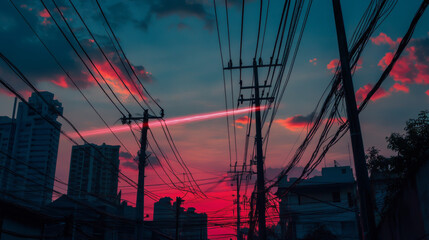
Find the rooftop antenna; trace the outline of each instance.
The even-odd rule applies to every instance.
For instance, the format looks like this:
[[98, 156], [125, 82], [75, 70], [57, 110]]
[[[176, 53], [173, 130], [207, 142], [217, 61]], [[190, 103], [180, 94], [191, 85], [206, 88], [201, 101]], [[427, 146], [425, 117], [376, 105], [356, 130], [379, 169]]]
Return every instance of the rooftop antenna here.
[[347, 145], [348, 151], [349, 163], [351, 167], [352, 163], [351, 165], [351, 159], [350, 146], [348, 141]]
[[334, 162], [334, 167], [339, 167], [340, 165], [335, 159]]

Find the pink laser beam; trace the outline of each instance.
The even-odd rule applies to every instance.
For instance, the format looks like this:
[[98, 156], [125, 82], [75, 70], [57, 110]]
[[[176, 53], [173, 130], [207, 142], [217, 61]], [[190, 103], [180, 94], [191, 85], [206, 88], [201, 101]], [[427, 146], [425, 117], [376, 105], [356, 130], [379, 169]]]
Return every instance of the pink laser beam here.
[[[259, 109], [252, 107], [243, 108], [235, 110], [221, 111], [202, 114], [198, 114], [194, 115], [178, 117], [174, 118], [166, 119], [165, 122], [168, 126], [187, 123], [191, 122], [207, 120], [212, 119], [219, 118], [227, 116], [234, 114], [238, 115], [246, 113], [253, 111], [262, 110], [266, 109], [266, 106], [261, 106]], [[107, 128], [99, 128], [97, 129], [80, 131], [80, 134], [84, 137], [88, 137], [98, 135], [109, 134], [110, 130]], [[127, 125], [118, 125], [109, 128], [115, 133], [120, 132], [130, 131], [130, 127]], [[161, 122], [157, 121], [153, 121], [150, 125], [151, 128], [157, 127], [161, 127]], [[139, 129], [142, 127], [142, 123], [138, 124], [134, 123], [130, 125], [132, 129]], [[72, 138], [77, 138], [80, 136], [75, 132], [69, 132], [68, 135]]]

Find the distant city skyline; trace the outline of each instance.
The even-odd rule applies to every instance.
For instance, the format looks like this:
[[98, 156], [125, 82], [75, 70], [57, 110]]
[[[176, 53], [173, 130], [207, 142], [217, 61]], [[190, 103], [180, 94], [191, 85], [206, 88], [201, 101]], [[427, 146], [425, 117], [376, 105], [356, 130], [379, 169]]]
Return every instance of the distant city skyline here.
[[[130, 115], [141, 116], [148, 103], [155, 115], [163, 108], [166, 120], [236, 109], [249, 106], [249, 101], [242, 105], [239, 97], [252, 98], [252, 91], [240, 88], [252, 85], [253, 73], [251, 68], [240, 71], [222, 71], [230, 61], [232, 65], [251, 65], [255, 56], [265, 64], [276, 60], [277, 53], [289, 52], [283, 76], [284, 96], [280, 101], [270, 128], [269, 121], [274, 108], [269, 108], [263, 130], [267, 145], [265, 151], [266, 182], [275, 181], [277, 174], [287, 166], [306, 136], [314, 118], [320, 112], [314, 107], [323, 100], [340, 59], [331, 0], [303, 1], [242, 1], [168, 0], [146, 1], [95, 0], [51, 1], [0, 1], [0, 53], [14, 64], [29, 82], [23, 81], [3, 58], [0, 62], [0, 80], [11, 86], [26, 99], [34, 92], [29, 83], [37, 89], [51, 92], [64, 109], [63, 114], [79, 131], [103, 129], [105, 135], [85, 135], [87, 142], [95, 144], [119, 145], [119, 170], [133, 181], [137, 181], [137, 164], [135, 159], [139, 150], [140, 127], [112, 134], [108, 127], [125, 129], [128, 125], [122, 125], [119, 118]], [[153, 216], [153, 203], [165, 196], [185, 198], [184, 207], [194, 206], [214, 219], [222, 214], [216, 211], [223, 208], [230, 218], [236, 216], [236, 185], [229, 171], [253, 160], [254, 122], [251, 115], [244, 114], [164, 127], [154, 127], [160, 122], [150, 121], [155, 126], [149, 131], [148, 160], [150, 164], [146, 172], [147, 199], [145, 213], [149, 214], [149, 221]], [[359, 116], [365, 150], [375, 145], [386, 157], [394, 153], [387, 148], [386, 137], [394, 132], [403, 133], [405, 122], [429, 107], [429, 14], [426, 9], [414, 30], [409, 43], [387, 78]], [[422, 1], [418, 0], [385, 1], [390, 6], [369, 38], [356, 65], [353, 76], [354, 91], [359, 105], [391, 61]], [[362, 17], [378, 3], [370, 0], [356, 1], [342, 0], [342, 8], [347, 38], [351, 43], [362, 28], [357, 27]], [[73, 145], [86, 143], [79, 137], [73, 136], [74, 143], [62, 134], [50, 147], [58, 146], [56, 168], [48, 168], [58, 180], [67, 184], [70, 174], [70, 159]], [[0, 112], [9, 118], [0, 119], [1, 150], [9, 153], [11, 145], [5, 136], [9, 135], [15, 95], [4, 86], [0, 86]], [[341, 165], [353, 165], [350, 137], [348, 133], [329, 150], [321, 165], [317, 166], [312, 174], [320, 174], [322, 165], [333, 166], [335, 160]], [[135, 185], [119, 178], [118, 187], [122, 199], [135, 204]], [[319, 132], [289, 176], [295, 176], [300, 174], [316, 145]], [[251, 174], [243, 177], [242, 193], [243, 201], [249, 199], [256, 176]], [[209, 198], [204, 200], [191, 192], [177, 190], [191, 182], [196, 190], [199, 185]], [[346, 118], [345, 108], [341, 99], [338, 112], [334, 115], [333, 128], [337, 128]], [[282, 32], [282, 10], [290, 2], [281, 45], [276, 32]], [[73, 133], [75, 129], [64, 119], [58, 117], [57, 121], [65, 133]], [[53, 190], [66, 194], [66, 185], [56, 182]], [[268, 69], [260, 69], [260, 83], [268, 79]], [[211, 227], [208, 234], [214, 236], [225, 229]], [[308, 8], [309, 12], [305, 28], [301, 28]], [[292, 15], [298, 18], [297, 24], [291, 24]], [[320, 122], [324, 124], [331, 119], [325, 117]], [[252, 130], [247, 132], [248, 124], [252, 125]], [[290, 49], [285, 51], [290, 38]], [[296, 60], [292, 60], [296, 49]], [[234, 233], [232, 228], [225, 231]]]

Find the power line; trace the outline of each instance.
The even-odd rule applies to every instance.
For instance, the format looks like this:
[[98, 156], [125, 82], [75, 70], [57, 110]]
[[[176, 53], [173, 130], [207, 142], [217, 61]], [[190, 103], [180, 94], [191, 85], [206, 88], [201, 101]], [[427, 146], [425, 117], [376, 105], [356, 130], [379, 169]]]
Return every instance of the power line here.
[[[81, 50], [84, 54], [88, 60], [106, 85], [115, 98], [128, 114], [130, 114], [130, 112], [129, 111], [118, 97], [102, 74], [101, 73], [99, 69], [90, 57], [89, 55], [83, 47], [79, 40], [73, 31], [71, 27], [65, 18], [63, 14], [60, 13], [61, 18], [66, 25], [69, 31]], [[40, 0], [44, 7], [50, 15], [55, 24], [60, 30], [64, 37], [75, 52], [79, 57], [86, 67], [88, 71], [89, 72], [90, 72], [92, 77], [96, 80], [100, 88], [101, 88], [101, 86], [96, 78], [90, 70], [90, 69], [85, 62], [78, 53], [77, 51], [65, 34], [54, 17], [51, 12], [47, 7], [44, 1], [45, 0]], [[57, 10], [59, 8], [55, 1], [53, 0], [52, 1], [55, 6]], [[120, 113], [124, 116], [123, 112]]]
[[[24, 76], [21, 71], [0, 52], [0, 57], [3, 59], [19, 78], [33, 90], [41, 99], [43, 101], [49, 106], [51, 110], [68, 123], [72, 128], [85, 143], [92, 147], [102, 155], [106, 159], [107, 159], [99, 150], [84, 139], [78, 130], [72, 122], [67, 118], [63, 114], [59, 113], [57, 109], [51, 106], [29, 80]], [[24, 99], [21, 95], [2, 79], [0, 77], [0, 83], [5, 87], [13, 94], [19, 98], [22, 102], [30, 108], [37, 113], [46, 121], [72, 142], [77, 145], [79, 144], [63, 131], [61, 129], [57, 124], [50, 119], [44, 116], [36, 109]], [[129, 178], [121, 172], [119, 170], [119, 174], [123, 176], [125, 181], [128, 183], [135, 183]]]
[[116, 35], [112, 29], [110, 24], [106, 17], [98, 0], [95, 0], [100, 11], [108, 27], [114, 38], [126, 61], [128, 65], [132, 71], [134, 75], [139, 82], [143, 89], [153, 102], [154, 103], [162, 110], [162, 108], [157, 102], [149, 93], [140, 80], [137, 75], [132, 66], [130, 62], [126, 56], [124, 51], [119, 43], [118, 39], [117, 39]]
[[[69, 2], [81, 21], [92, 38], [105, 59], [108, 63], [109, 65], [115, 73], [118, 78], [122, 83], [126, 89], [141, 108], [144, 110], [144, 108], [137, 99], [126, 84], [109, 59], [106, 55], [106, 54], [89, 28], [88, 27], [87, 25], [71, 0], [69, 0]], [[63, 13], [61, 9], [57, 7], [57, 8], [60, 12], [61, 15], [63, 15]], [[138, 93], [139, 91], [139, 89], [135, 89], [137, 90]], [[142, 99], [145, 99], [143, 98], [145, 97], [141, 96]], [[129, 80], [133, 81], [132, 79]], [[65, 21], [67, 21], [66, 18]]]
[[48, 47], [45, 43], [40, 37], [39, 35], [31, 25], [27, 19], [17, 7], [12, 0], [9, 0], [9, 1], [17, 11], [31, 30], [47, 51], [52, 58], [53, 58], [56, 63], [65, 74], [70, 81], [76, 88], [88, 104], [93, 110], [103, 123], [117, 140], [124, 149], [131, 155], [132, 155], [128, 149], [115, 133], [113, 132], [111, 128], [107, 123], [106, 121], [95, 107], [89, 100], [85, 95], [81, 89], [66, 70], [65, 69], [59, 61], [58, 59]]

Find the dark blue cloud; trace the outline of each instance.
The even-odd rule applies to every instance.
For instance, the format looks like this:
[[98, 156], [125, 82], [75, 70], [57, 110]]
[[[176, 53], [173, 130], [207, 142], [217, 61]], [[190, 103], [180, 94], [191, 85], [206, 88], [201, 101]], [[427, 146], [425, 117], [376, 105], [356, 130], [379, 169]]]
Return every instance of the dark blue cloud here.
[[[52, 82], [62, 87], [74, 87], [65, 76], [65, 74], [50, 55], [13, 6], [7, 1], [0, 1], [0, 27], [0, 51], [21, 69], [24, 74], [36, 85], [41, 82]], [[32, 1], [23, 1], [16, 5], [18, 8], [68, 73], [80, 88], [85, 88], [96, 85], [85, 67], [62, 35], [50, 16], [41, 4], [37, 4]], [[106, 72], [113, 76], [112, 71], [98, 48], [74, 12], [72, 8], [65, 5], [60, 5], [60, 9], [64, 14], [81, 44], [92, 60], [97, 64], [105, 67], [103, 72]], [[93, 23], [90, 19], [84, 19], [93, 24], [91, 30], [114, 66], [122, 75], [124, 81], [128, 81], [122, 64], [110, 39], [106, 34], [96, 34], [100, 29], [104, 30], [100, 22]], [[58, 13], [58, 10], [53, 10], [54, 6], [48, 5], [51, 12], [75, 47], [87, 62], [89, 66], [91, 66], [89, 62], [81, 51]], [[133, 65], [140, 78], [145, 81], [151, 81], [151, 74], [148, 73], [144, 66], [138, 65]], [[4, 64], [0, 63], [0, 71], [4, 73], [3, 77], [9, 79], [14, 79], [13, 75]], [[18, 90], [22, 90], [26, 87], [18, 82], [13, 84]], [[97, 72], [90, 67], [95, 74]]]
[[[143, 20], [137, 21], [137, 25], [146, 30], [154, 17], [158, 18], [162, 18], [172, 16], [178, 16], [182, 18], [194, 17], [204, 22], [204, 28], [211, 31], [214, 27], [214, 17], [212, 13], [208, 10], [209, 5], [203, 1], [191, 0], [177, 0], [173, 1], [167, 0], [152, 0], [148, 1], [149, 9], [146, 16]], [[177, 28], [180, 28], [179, 24]]]

